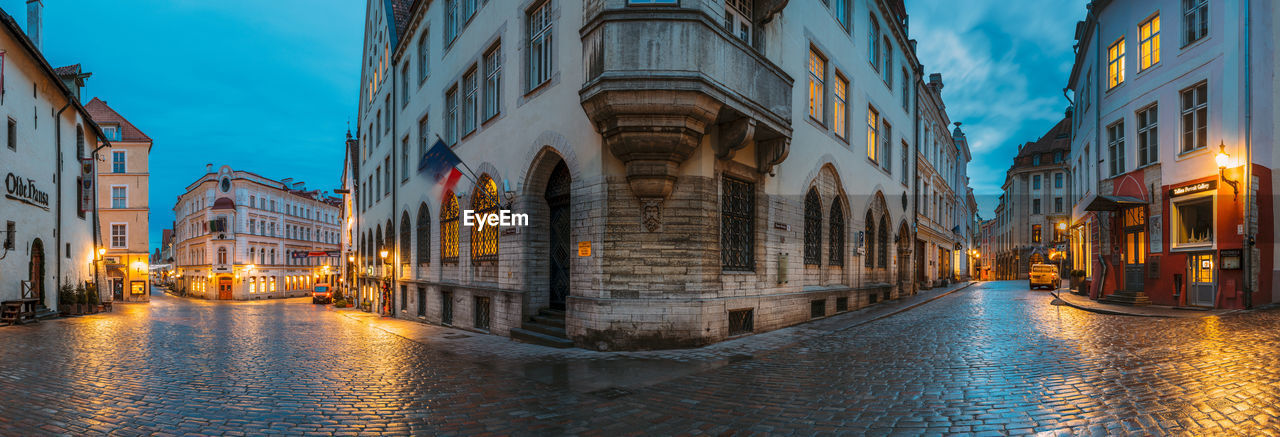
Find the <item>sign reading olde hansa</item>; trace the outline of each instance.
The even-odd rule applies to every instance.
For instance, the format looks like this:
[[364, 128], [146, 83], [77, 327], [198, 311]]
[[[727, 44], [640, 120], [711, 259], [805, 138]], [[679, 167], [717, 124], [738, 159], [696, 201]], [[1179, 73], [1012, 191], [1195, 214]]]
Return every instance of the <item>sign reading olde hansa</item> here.
[[18, 176], [13, 173], [9, 173], [5, 178], [6, 198], [14, 200], [44, 209], [48, 211], [48, 194], [36, 188], [35, 179], [24, 179]]

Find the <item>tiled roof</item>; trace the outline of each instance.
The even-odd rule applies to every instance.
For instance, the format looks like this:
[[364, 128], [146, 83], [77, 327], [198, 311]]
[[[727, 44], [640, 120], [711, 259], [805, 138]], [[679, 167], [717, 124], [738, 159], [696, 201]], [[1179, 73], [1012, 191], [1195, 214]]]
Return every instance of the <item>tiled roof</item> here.
[[403, 35], [410, 19], [412, 15], [412, 7], [415, 0], [389, 0], [394, 20], [396, 35]]
[[70, 75], [79, 73], [81, 69], [81, 65], [77, 63], [72, 65], [64, 66], [55, 68], [54, 71], [56, 75], [61, 76]]
[[85, 106], [91, 117], [99, 125], [115, 123], [119, 124], [121, 128], [121, 139], [124, 141], [152, 141], [151, 138], [144, 133], [117, 112], [108, 106], [106, 102], [95, 97]]
[[1037, 141], [1026, 144], [1019, 152], [1017, 157], [1022, 157], [1042, 153], [1057, 151], [1066, 151], [1070, 149], [1070, 118], [1068, 117], [1063, 119], [1059, 122]]

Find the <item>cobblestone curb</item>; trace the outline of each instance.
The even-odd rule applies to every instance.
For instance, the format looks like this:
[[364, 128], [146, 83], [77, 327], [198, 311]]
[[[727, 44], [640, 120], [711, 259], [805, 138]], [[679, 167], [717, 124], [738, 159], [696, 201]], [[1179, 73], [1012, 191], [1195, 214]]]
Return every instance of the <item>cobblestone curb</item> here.
[[1242, 313], [1246, 310], [1224, 310], [1210, 311], [1191, 310], [1154, 306], [1140, 307], [1127, 311], [1123, 308], [1115, 305], [1097, 304], [1090, 305], [1077, 302], [1070, 296], [1065, 297], [1056, 291], [1049, 292], [1053, 298], [1050, 304], [1061, 304], [1084, 311], [1107, 315], [1156, 318], [1198, 318], [1228, 315]]

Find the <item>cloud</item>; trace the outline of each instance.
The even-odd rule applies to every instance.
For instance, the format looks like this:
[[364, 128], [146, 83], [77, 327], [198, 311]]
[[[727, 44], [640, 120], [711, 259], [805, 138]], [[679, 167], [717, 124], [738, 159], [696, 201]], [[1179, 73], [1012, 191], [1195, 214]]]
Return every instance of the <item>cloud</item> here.
[[918, 56], [927, 73], [942, 72], [944, 84], [943, 98], [951, 121], [962, 121], [973, 157], [969, 165], [970, 184], [979, 198], [979, 210], [984, 217], [991, 217], [1008, 167], [1020, 144], [1037, 139], [1061, 119], [1068, 104], [1061, 91], [1073, 59], [1074, 28], [1076, 20], [1083, 18], [1086, 0], [1042, 2], [975, 1], [959, 3], [941, 0], [915, 0], [906, 3], [911, 19], [911, 37], [918, 41]]

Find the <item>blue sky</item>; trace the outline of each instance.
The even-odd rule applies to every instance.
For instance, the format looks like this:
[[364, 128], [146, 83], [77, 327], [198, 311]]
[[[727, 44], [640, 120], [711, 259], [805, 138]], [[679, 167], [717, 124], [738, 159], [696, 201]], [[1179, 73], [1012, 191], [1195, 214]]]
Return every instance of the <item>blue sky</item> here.
[[968, 171], [982, 218], [992, 219], [1006, 171], [1020, 144], [1036, 140], [1061, 119], [1068, 104], [1062, 93], [1072, 66], [1075, 23], [1084, 18], [1086, 0], [1010, 1], [906, 0], [911, 37], [917, 40], [918, 56], [927, 73], [941, 72], [944, 80], [943, 98], [952, 121], [960, 121], [968, 139], [973, 158]]
[[[126, 2], [102, 0], [45, 0], [43, 52], [55, 66], [79, 63], [95, 75], [87, 81], [83, 100], [100, 97], [154, 139], [151, 161], [151, 243], [158, 248], [161, 230], [173, 223], [172, 204], [184, 188], [204, 171], [204, 164], [227, 165], [278, 179], [288, 177], [304, 180], [311, 189], [334, 189], [339, 185], [344, 134], [356, 108], [364, 1], [354, 0], [133, 0]], [[1083, 17], [1085, 0], [1020, 2], [998, 1], [906, 0], [912, 38], [918, 40], [919, 55], [927, 73], [940, 72], [944, 77], [944, 99], [952, 121], [962, 121], [974, 156], [969, 172], [982, 217], [991, 218], [1005, 172], [1018, 144], [1036, 139], [1061, 118], [1067, 103], [1060, 92], [1069, 73], [1075, 22]], [[0, 6], [25, 25], [25, 0], [0, 0]]]
[[[203, 173], [205, 164], [226, 165], [278, 179], [289, 177], [306, 181], [309, 188], [331, 190], [339, 187], [347, 120], [354, 117], [357, 95], [364, 2], [355, 0], [131, 0], [126, 2], [101, 0], [45, 0], [43, 53], [54, 67], [78, 63], [93, 74], [82, 93], [84, 102], [99, 96], [154, 140], [150, 164], [150, 246], [159, 247], [161, 230], [172, 225], [172, 206], [185, 187]], [[26, 0], [0, 0], [0, 7], [26, 27]]]

